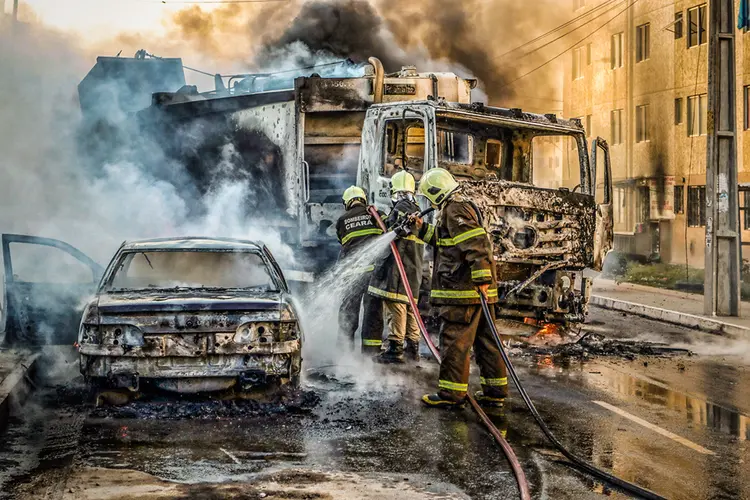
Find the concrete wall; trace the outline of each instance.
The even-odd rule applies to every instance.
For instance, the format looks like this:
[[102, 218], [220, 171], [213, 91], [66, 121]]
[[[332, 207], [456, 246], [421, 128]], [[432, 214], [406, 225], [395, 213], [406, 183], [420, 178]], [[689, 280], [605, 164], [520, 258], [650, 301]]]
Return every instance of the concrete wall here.
[[[649, 238], [640, 232], [659, 228], [659, 250], [664, 261], [703, 267], [704, 227], [686, 227], [687, 213], [687, 185], [705, 186], [706, 136], [689, 137], [687, 127], [687, 97], [707, 93], [707, 43], [688, 48], [688, 9], [706, 3], [705, 0], [641, 0], [623, 13], [618, 15], [586, 41], [592, 43], [592, 63], [585, 67], [582, 78], [573, 80], [572, 54], [568, 55], [563, 78], [564, 115], [571, 118], [592, 115], [590, 137], [601, 136], [611, 144], [614, 185], [625, 189], [625, 213], [616, 218], [615, 229], [620, 245], [647, 254]], [[669, 215], [640, 227], [638, 185], [650, 179], [661, 179], [674, 175], [675, 185], [684, 185], [684, 214]], [[750, 185], [750, 131], [743, 130], [743, 86], [750, 85], [750, 34], [736, 33], [738, 157], [739, 183]], [[636, 64], [636, 26], [650, 23], [650, 57]], [[636, 142], [635, 107], [649, 105], [649, 141]], [[610, 42], [612, 35], [623, 32], [623, 67], [611, 69]], [[612, 144], [610, 112], [622, 108], [622, 144]], [[593, 32], [625, 7], [619, 6], [610, 13], [590, 23], [587, 29]], [[674, 14], [683, 11], [683, 36], [675, 40], [673, 30]], [[675, 98], [682, 98], [682, 124], [675, 124]], [[604, 2], [600, 0], [587, 0], [586, 11]], [[743, 241], [750, 241], [750, 231], [742, 231]], [[735, 16], [740, 3], [736, 0]]]

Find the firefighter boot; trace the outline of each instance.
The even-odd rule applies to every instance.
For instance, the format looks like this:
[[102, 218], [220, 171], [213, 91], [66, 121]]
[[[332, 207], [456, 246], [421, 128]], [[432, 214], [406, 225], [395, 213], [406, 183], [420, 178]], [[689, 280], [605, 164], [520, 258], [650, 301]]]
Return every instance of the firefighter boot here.
[[380, 354], [375, 360], [380, 363], [390, 364], [391, 363], [404, 363], [404, 348], [402, 344], [396, 341], [389, 340], [387, 349]]
[[415, 362], [419, 362], [420, 358], [419, 347], [419, 342], [407, 339], [404, 351], [405, 356], [407, 360]]
[[433, 394], [426, 394], [420, 399], [424, 404], [430, 407], [435, 407], [451, 409], [454, 408], [463, 408], [465, 402], [465, 398], [457, 398], [449, 392], [441, 390]]
[[477, 391], [474, 396], [478, 404], [483, 407], [490, 408], [502, 408], [504, 405], [504, 401], [505, 397], [498, 394], [487, 395], [482, 391]]

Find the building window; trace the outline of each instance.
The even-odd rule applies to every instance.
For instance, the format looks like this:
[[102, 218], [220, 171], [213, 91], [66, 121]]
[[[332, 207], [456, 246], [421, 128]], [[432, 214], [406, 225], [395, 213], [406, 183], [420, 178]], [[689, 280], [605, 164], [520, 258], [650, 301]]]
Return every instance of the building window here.
[[678, 186], [674, 186], [674, 210], [675, 214], [684, 214], [684, 186], [680, 185]]
[[649, 140], [649, 106], [647, 105], [636, 106], [636, 142], [643, 142]]
[[626, 201], [626, 189], [623, 187], [615, 187], [613, 190], [613, 208], [615, 223], [620, 224], [624, 224], [626, 220], [626, 212], [627, 208]]
[[683, 12], [681, 11], [675, 13], [675, 19], [673, 27], [674, 27], [674, 39], [676, 40], [682, 38], [683, 34]]
[[707, 93], [695, 96], [689, 96], [687, 102], [688, 136], [693, 136], [706, 135], [707, 131]]
[[749, 131], [750, 127], [750, 85], [748, 85], [743, 87], [744, 102], [743, 107], [744, 105], [744, 129]]
[[572, 53], [572, 76], [573, 80], [581, 79], [584, 75], [583, 76], [584, 59], [586, 47], [579, 47], [574, 49]]
[[621, 119], [622, 115], [622, 110], [612, 110], [611, 113], [611, 143], [614, 145], [622, 143], [622, 123]]
[[688, 47], [693, 47], [698, 45], [707, 43], [707, 13], [706, 4], [705, 4], [689, 9], [688, 10]]
[[589, 137], [593, 135], [592, 126], [592, 115], [588, 114], [590, 115], [586, 115], [585, 120], [585, 129], [587, 137]]
[[619, 68], [623, 66], [623, 33], [618, 33], [611, 36], [611, 68], [614, 69]]
[[740, 190], [742, 206], [739, 208], [744, 230], [750, 230], [750, 190], [741, 188]]
[[674, 102], [674, 121], [675, 125], [683, 124], [682, 103], [682, 98], [677, 98]]
[[640, 186], [636, 189], [638, 189], [638, 213], [637, 211], [638, 218], [637, 222], [642, 223], [647, 222], [650, 218], [650, 190], [649, 186]]
[[639, 25], [636, 29], [636, 62], [640, 62], [649, 59], [650, 53], [650, 24]]
[[705, 186], [688, 186], [688, 205], [687, 210], [688, 226], [693, 227], [705, 226], [706, 222], [706, 212], [705, 201], [706, 193]]

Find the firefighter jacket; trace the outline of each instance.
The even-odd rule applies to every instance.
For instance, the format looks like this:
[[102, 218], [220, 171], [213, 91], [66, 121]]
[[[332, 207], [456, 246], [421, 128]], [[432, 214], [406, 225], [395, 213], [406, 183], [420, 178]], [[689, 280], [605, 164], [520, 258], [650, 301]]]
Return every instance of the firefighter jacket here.
[[[384, 260], [376, 266], [370, 280], [369, 293], [387, 300], [408, 303], [408, 297], [392, 252], [390, 252]], [[412, 234], [407, 237], [398, 239], [396, 245], [402, 260], [411, 289], [417, 299], [420, 287], [423, 261], [424, 242]], [[387, 227], [391, 229], [398, 223], [403, 221], [407, 215], [419, 212], [419, 206], [413, 201], [403, 197], [395, 205], [385, 221]]]
[[424, 223], [419, 232], [419, 238], [435, 248], [434, 266], [431, 285], [430, 302], [436, 305], [444, 305], [459, 304], [468, 305], [480, 303], [479, 293], [476, 289], [477, 285], [492, 284], [487, 293], [489, 303], [497, 302], [498, 296], [496, 274], [491, 244], [487, 234], [481, 223], [480, 215], [473, 203], [460, 194], [453, 194], [436, 215], [436, 225]]
[[[339, 260], [343, 259], [371, 238], [384, 233], [377, 224], [377, 223], [369, 212], [367, 205], [356, 203], [338, 219], [336, 227], [337, 236], [341, 245], [341, 249], [339, 255]], [[372, 270], [372, 266], [366, 270]]]

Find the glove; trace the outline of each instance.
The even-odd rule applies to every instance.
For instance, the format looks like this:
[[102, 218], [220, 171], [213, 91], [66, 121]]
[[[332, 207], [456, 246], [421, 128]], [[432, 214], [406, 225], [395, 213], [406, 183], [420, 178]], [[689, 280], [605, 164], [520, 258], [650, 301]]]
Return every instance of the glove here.
[[406, 220], [405, 226], [408, 228], [411, 233], [415, 234], [419, 234], [422, 229], [424, 222], [422, 218], [416, 213], [408, 216]]

